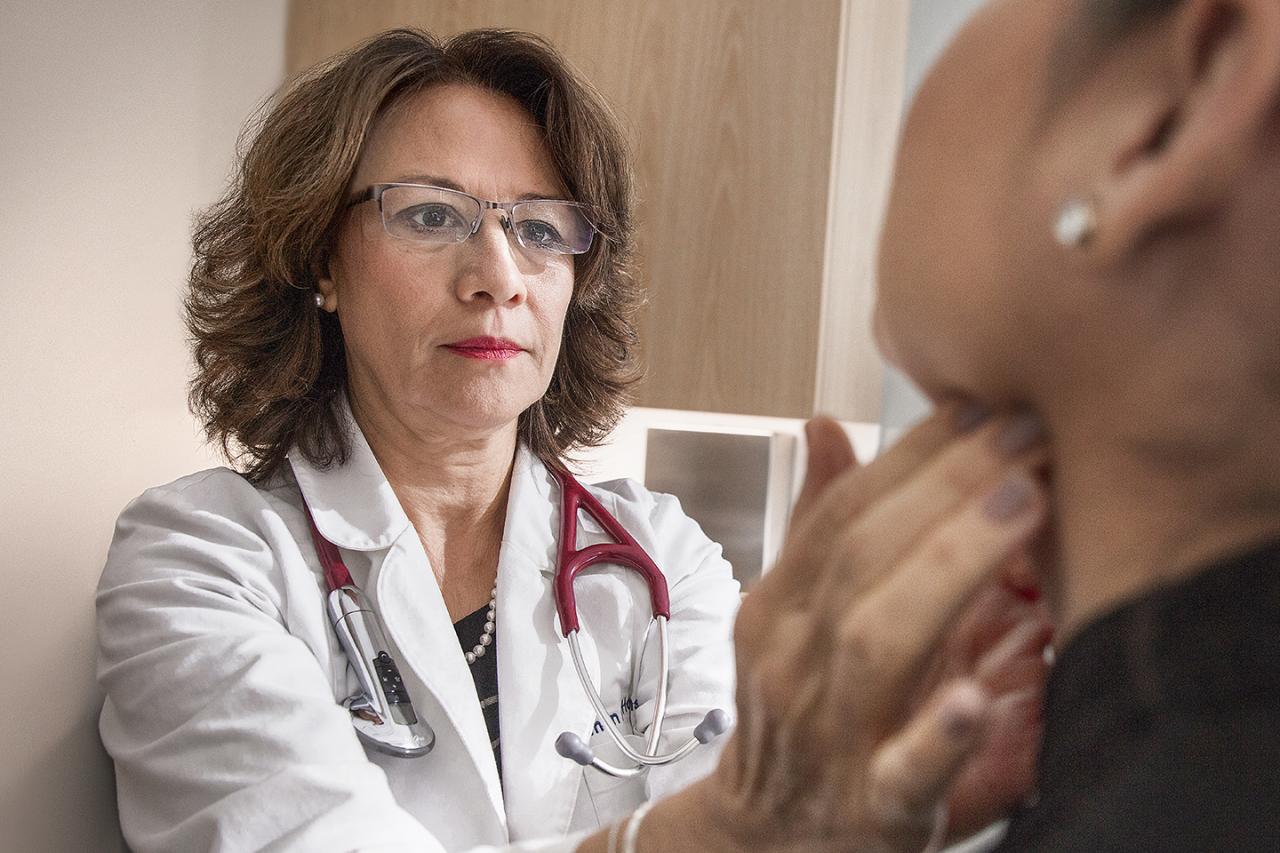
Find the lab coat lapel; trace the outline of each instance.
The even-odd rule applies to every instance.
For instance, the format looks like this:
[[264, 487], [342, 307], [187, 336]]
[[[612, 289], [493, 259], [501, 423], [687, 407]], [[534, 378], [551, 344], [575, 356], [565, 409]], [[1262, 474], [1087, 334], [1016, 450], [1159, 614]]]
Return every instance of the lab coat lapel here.
[[[341, 549], [374, 552], [386, 549], [382, 561], [374, 559], [368, 578], [355, 577], [372, 599], [392, 643], [399, 651], [411, 695], [416, 695], [414, 677], [434, 697], [463, 742], [477, 773], [482, 777], [497, 821], [505, 823], [501, 789], [486, 726], [469, 670], [427, 556], [417, 534], [386, 479], [365, 438], [344, 405], [351, 452], [345, 464], [324, 469], [314, 467], [300, 454], [290, 453], [291, 466], [320, 532]], [[442, 721], [428, 718], [428, 723], [439, 729]]]
[[[385, 626], [404, 661], [440, 705], [449, 723], [458, 733], [475, 768], [484, 781], [495, 814], [501, 822], [504, 810], [501, 788], [487, 730], [470, 671], [426, 554], [415, 531], [411, 527], [390, 549], [374, 580]], [[439, 721], [427, 720], [437, 726]]]
[[[513, 472], [498, 577], [497, 631], [501, 752], [507, 790], [506, 811], [512, 840], [568, 832], [583, 773], [582, 768], [557, 753], [553, 743], [562, 731], [571, 731], [587, 739], [596, 717], [583, 692], [566, 643], [560, 635], [552, 591], [560, 513], [559, 489], [542, 463], [521, 446]], [[596, 671], [597, 648], [589, 636], [579, 634], [589, 671]]]
[[319, 469], [294, 448], [288, 455], [291, 467], [317, 528], [326, 539], [341, 548], [359, 551], [372, 551], [389, 547], [411, 525], [362, 432], [356, 424], [343, 397], [338, 414], [346, 429], [350, 450], [347, 460], [341, 464]]

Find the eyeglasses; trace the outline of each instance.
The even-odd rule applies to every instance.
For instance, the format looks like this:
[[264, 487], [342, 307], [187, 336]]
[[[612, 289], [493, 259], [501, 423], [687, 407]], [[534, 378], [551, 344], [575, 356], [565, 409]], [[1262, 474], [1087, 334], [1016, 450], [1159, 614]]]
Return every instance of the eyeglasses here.
[[393, 237], [426, 244], [461, 243], [478, 232], [485, 209], [496, 209], [504, 212], [503, 227], [524, 249], [537, 253], [577, 255], [588, 252], [597, 230], [587, 217], [582, 205], [571, 201], [540, 199], [511, 202], [500, 202], [482, 199], [460, 191], [435, 186], [401, 183], [374, 184], [348, 203], [350, 207], [369, 201], [378, 202], [384, 229]]

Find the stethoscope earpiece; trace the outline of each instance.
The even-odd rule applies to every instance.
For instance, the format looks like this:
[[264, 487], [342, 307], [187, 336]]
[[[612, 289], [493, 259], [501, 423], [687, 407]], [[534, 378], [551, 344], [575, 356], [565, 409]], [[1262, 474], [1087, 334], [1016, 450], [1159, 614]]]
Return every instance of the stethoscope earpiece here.
[[714, 708], [707, 713], [693, 732], [693, 737], [700, 743], [705, 745], [729, 730], [730, 722], [728, 714], [722, 709]]
[[[555, 748], [558, 754], [582, 766], [595, 766], [605, 772], [611, 772], [616, 769], [597, 761], [593, 751], [581, 737], [574, 733], [566, 731], [560, 734], [555, 743]], [[730, 724], [729, 715], [722, 709], [716, 708], [707, 712], [703, 719], [693, 731], [693, 739], [704, 746], [729, 730]], [[639, 772], [643, 768], [637, 768], [635, 772]]]
[[590, 766], [595, 759], [593, 751], [577, 734], [567, 731], [560, 734], [555, 743], [555, 748], [558, 754], [573, 761], [582, 766]]

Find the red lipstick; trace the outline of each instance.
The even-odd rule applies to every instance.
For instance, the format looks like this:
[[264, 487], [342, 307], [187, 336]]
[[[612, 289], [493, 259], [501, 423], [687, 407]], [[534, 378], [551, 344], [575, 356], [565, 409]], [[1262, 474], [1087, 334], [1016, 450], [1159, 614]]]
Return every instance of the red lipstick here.
[[525, 351], [522, 347], [510, 340], [486, 336], [480, 336], [444, 345], [444, 348], [462, 357], [488, 361], [504, 361], [515, 357]]

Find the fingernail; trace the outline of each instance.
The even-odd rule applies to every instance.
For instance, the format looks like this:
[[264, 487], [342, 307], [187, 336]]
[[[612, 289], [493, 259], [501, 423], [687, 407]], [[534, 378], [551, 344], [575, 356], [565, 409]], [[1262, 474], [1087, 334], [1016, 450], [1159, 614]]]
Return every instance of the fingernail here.
[[970, 710], [948, 709], [944, 716], [944, 729], [948, 737], [958, 741], [965, 740], [972, 736], [978, 722], [977, 716]]
[[1033, 506], [1036, 493], [1036, 486], [1026, 474], [1016, 473], [1006, 478], [984, 501], [983, 511], [989, 519], [998, 523], [1009, 522], [1019, 517]]
[[957, 741], [970, 739], [981, 724], [984, 701], [983, 695], [975, 688], [960, 689], [948, 699], [942, 713], [942, 725], [946, 735]]
[[1023, 414], [1016, 417], [1003, 428], [996, 439], [996, 447], [1001, 454], [1008, 458], [1013, 458], [1023, 453], [1042, 441], [1044, 437], [1044, 429], [1039, 419], [1032, 414]]
[[954, 418], [954, 428], [961, 434], [971, 432], [991, 417], [991, 410], [980, 402], [968, 402], [957, 411]]

